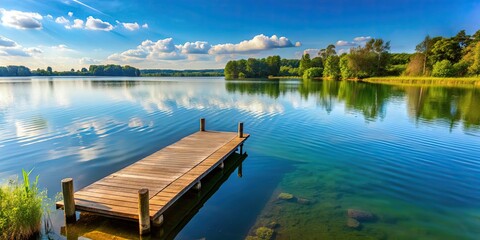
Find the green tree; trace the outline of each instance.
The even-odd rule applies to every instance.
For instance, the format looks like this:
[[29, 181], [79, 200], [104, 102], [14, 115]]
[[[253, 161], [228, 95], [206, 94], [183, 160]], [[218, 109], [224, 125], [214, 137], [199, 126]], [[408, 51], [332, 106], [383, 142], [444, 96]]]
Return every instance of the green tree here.
[[422, 53], [424, 58], [423, 63], [423, 67], [422, 74], [425, 75], [426, 75], [428, 66], [426, 65], [428, 64], [431, 52], [432, 49], [434, 44], [441, 39], [443, 38], [441, 37], [439, 37], [431, 38], [428, 34], [421, 43], [420, 43], [416, 46], [416, 50], [418, 53]]
[[225, 78], [228, 79], [234, 79], [238, 78], [238, 74], [239, 74], [237, 70], [237, 62], [233, 60], [229, 61], [228, 61], [226, 65], [224, 70]]
[[304, 71], [303, 78], [304, 79], [310, 79], [310, 80], [318, 77], [322, 77], [323, 72], [323, 68], [316, 67], [312, 67]]
[[331, 55], [333, 56], [329, 56], [325, 61], [324, 69], [323, 73], [323, 77], [325, 78], [334, 79], [338, 79], [340, 75], [339, 61], [339, 57], [335, 55]]
[[279, 75], [281, 64], [281, 60], [280, 56], [276, 55], [277, 56], [270, 56], [266, 58], [266, 63], [268, 67], [268, 75], [277, 76]]
[[457, 41], [455, 41], [453, 37], [449, 39], [443, 38], [435, 43], [432, 48], [431, 53], [431, 64], [435, 64], [437, 62], [444, 60], [449, 60], [449, 61], [454, 63], [458, 62], [461, 58], [462, 49], [461, 48]]
[[311, 67], [318, 67], [323, 69], [323, 61], [321, 57], [316, 57], [312, 59], [311, 62]]
[[426, 75], [425, 69], [426, 63], [425, 64], [426, 58], [423, 53], [418, 52], [410, 57], [410, 60], [405, 71], [405, 75], [410, 76], [419, 76]]
[[337, 55], [336, 54], [335, 45], [331, 44], [326, 47], [328, 48], [322, 49], [318, 52], [318, 54], [324, 63], [329, 56]]
[[302, 76], [305, 70], [306, 70], [312, 67], [311, 58], [310, 60], [310, 55], [307, 53], [305, 53], [302, 57], [300, 61], [299, 71], [299, 75]]
[[443, 60], [439, 62], [437, 62], [434, 64], [432, 72], [432, 76], [439, 77], [451, 77], [453, 76], [455, 71], [454, 70], [453, 66], [449, 60]]
[[52, 71], [52, 67], [48, 66], [46, 70], [51, 76], [53, 69]]
[[384, 73], [388, 62], [388, 52], [390, 49], [390, 41], [384, 42], [384, 40], [379, 38], [378, 39], [374, 39], [372, 38], [366, 43], [365, 48], [368, 52], [373, 52], [376, 56], [377, 60], [376, 61], [376, 70], [374, 74], [372, 74], [377, 76], [385, 74]]
[[479, 76], [480, 74], [480, 41], [476, 43], [473, 60], [473, 64], [468, 68], [470, 74], [477, 76]]
[[339, 63], [340, 71], [342, 79], [349, 79], [354, 77], [354, 73], [353, 72], [350, 68], [349, 63], [349, 59], [348, 55], [342, 55], [340, 58]]

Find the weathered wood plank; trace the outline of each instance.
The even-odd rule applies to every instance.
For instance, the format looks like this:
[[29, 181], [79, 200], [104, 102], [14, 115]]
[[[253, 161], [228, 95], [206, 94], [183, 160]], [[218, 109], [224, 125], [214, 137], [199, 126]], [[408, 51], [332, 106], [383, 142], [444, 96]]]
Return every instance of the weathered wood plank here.
[[[219, 165], [245, 141], [250, 135], [246, 134], [241, 138], [234, 132], [224, 132], [202, 131], [186, 137], [175, 143], [120, 170], [105, 177], [78, 191], [74, 194], [76, 210], [81, 211], [87, 211], [103, 215], [138, 220], [138, 189], [149, 188], [149, 214], [152, 219], [158, 217], [186, 192], [190, 189], [200, 180]], [[63, 206], [63, 202], [57, 202], [57, 206]]]

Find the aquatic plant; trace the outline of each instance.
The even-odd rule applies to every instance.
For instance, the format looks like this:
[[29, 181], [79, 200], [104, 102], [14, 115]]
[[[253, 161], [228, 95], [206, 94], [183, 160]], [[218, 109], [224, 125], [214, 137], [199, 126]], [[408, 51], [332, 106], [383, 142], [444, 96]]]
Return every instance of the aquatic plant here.
[[11, 179], [8, 183], [0, 187], [0, 239], [26, 239], [37, 233], [39, 233], [41, 228], [42, 216], [44, 212], [44, 208], [42, 204], [47, 197], [47, 192], [38, 190], [38, 175], [32, 183], [30, 180], [30, 175], [32, 171], [28, 172], [22, 169], [23, 181], [21, 183], [16, 179]]

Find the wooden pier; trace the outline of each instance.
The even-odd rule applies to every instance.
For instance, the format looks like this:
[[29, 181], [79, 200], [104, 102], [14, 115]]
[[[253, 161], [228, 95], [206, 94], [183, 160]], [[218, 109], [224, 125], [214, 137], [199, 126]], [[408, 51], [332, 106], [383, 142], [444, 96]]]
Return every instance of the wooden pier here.
[[78, 191], [73, 194], [73, 179], [62, 179], [62, 186], [64, 201], [56, 202], [57, 208], [64, 208], [67, 222], [75, 221], [75, 211], [89, 212], [110, 217], [139, 221], [140, 234], [149, 233], [151, 224], [160, 225], [164, 222], [163, 213], [191, 188], [201, 190], [201, 181], [209, 172], [218, 167], [222, 168], [224, 160], [239, 148], [242, 153], [243, 143], [250, 136], [243, 133], [243, 123], [239, 123], [238, 132], [225, 132], [205, 131], [205, 119], [200, 119], [200, 131], [190, 135], [173, 144], [122, 169]]

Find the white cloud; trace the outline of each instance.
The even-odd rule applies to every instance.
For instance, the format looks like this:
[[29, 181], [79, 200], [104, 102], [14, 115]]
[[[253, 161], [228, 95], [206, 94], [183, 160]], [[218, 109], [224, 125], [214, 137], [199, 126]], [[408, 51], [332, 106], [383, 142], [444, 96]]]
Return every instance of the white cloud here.
[[4, 26], [11, 27], [19, 29], [42, 29], [41, 21], [43, 18], [39, 13], [31, 12], [25, 12], [13, 10], [6, 10], [0, 7], [0, 13], [2, 16], [1, 21]]
[[143, 41], [141, 44], [134, 49], [130, 49], [125, 51], [121, 53], [116, 53], [109, 56], [108, 59], [113, 61], [122, 62], [136, 62], [146, 60], [174, 60], [185, 59], [186, 57], [185, 55], [181, 54], [179, 49], [174, 45], [172, 38], [166, 38], [155, 42], [148, 40]]
[[5, 37], [1, 36], [0, 37], [0, 47], [13, 47], [17, 46], [17, 43], [14, 41]]
[[64, 17], [62, 15], [61, 17], [57, 17], [55, 20], [55, 22], [61, 24], [66, 25], [70, 23], [70, 21]]
[[51, 20], [53, 19], [53, 16], [49, 14], [45, 16], [47, 18]]
[[356, 42], [362, 42], [367, 41], [373, 38], [370, 36], [361, 36], [359, 37], [355, 37], [354, 40]]
[[305, 49], [303, 53], [304, 54], [308, 53], [312, 58], [318, 55], [318, 52], [321, 50], [319, 49]]
[[91, 16], [90, 15], [87, 19], [85, 26], [85, 29], [92, 30], [96, 30], [109, 31], [113, 30], [113, 26], [108, 22], [105, 22], [100, 19], [96, 19]]
[[299, 47], [302, 46], [301, 42], [296, 42], [295, 45], [295, 47]]
[[33, 55], [34, 54], [38, 54], [43, 52], [40, 49], [36, 48], [24, 48], [20, 45], [14, 41], [3, 36], [0, 36], [0, 56], [10, 56], [25, 57], [29, 57]]
[[79, 63], [84, 65], [91, 64], [98, 64], [102, 62], [99, 60], [87, 57], [84, 57], [80, 59], [79, 62]]
[[302, 44], [298, 42], [294, 45], [288, 38], [284, 37], [278, 38], [275, 34], [271, 37], [266, 36], [262, 34], [256, 36], [250, 40], [245, 40], [237, 44], [230, 44], [232, 43], [213, 45], [209, 52], [211, 54], [223, 54], [240, 53], [257, 52], [277, 48], [281, 48], [292, 47]]
[[122, 23], [123, 27], [128, 30], [130, 31], [134, 31], [139, 29], [140, 27], [140, 25], [136, 22], [134, 23]]
[[73, 12], [68, 12], [68, 16], [71, 17], [73, 16]]
[[73, 52], [76, 51], [70, 48], [66, 45], [65, 44], [61, 44], [59, 45], [51, 46], [51, 48], [62, 52]]
[[69, 27], [73, 28], [80, 29], [84, 27], [84, 21], [80, 19], [76, 19], [72, 22], [75, 23]]
[[198, 41], [194, 42], [186, 42], [185, 44], [181, 45], [176, 45], [176, 46], [180, 51], [183, 54], [207, 54], [211, 47], [212, 46], [208, 44], [208, 42], [201, 41]]
[[343, 41], [345, 40], [340, 40], [336, 42], [336, 46], [342, 47], [351, 46], [356, 46], [357, 44], [353, 42]]
[[146, 23], [144, 23], [142, 26], [142, 28], [146, 28], [144, 29], [149, 28], [149, 25]]

